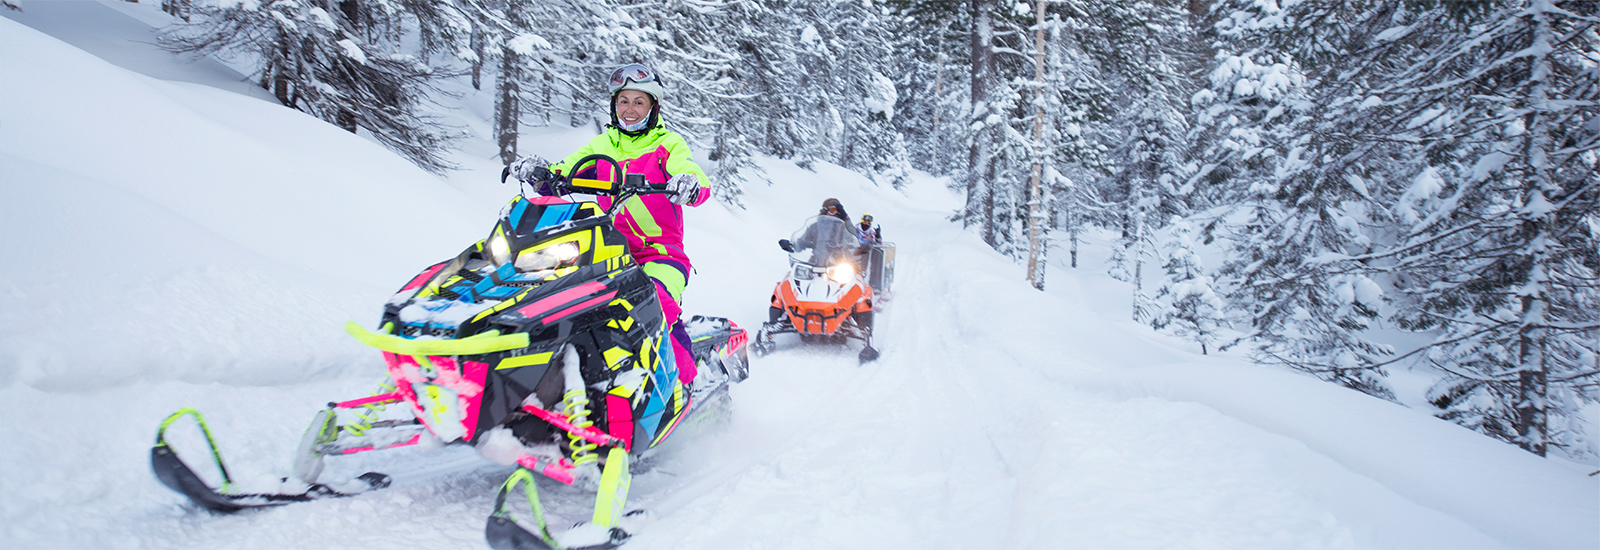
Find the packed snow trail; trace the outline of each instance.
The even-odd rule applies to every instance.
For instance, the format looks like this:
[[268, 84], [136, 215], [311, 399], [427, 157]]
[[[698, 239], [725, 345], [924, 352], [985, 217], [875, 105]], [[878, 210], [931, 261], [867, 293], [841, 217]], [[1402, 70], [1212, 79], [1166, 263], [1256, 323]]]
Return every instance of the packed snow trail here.
[[[1018, 267], [945, 219], [961, 202], [937, 179], [921, 175], [902, 193], [822, 162], [814, 172], [767, 158], [773, 186], [749, 185], [742, 209], [711, 205], [690, 211], [688, 245], [697, 266], [686, 295], [687, 312], [728, 316], [751, 330], [765, 320], [768, 295], [786, 267], [778, 246], [825, 197], [839, 197], [855, 217], [870, 211], [899, 248], [894, 298], [878, 318], [880, 360], [858, 367], [854, 349], [792, 348], [752, 362], [750, 379], [734, 388], [734, 419], [724, 432], [677, 440], [636, 480], [631, 502], [654, 512], [627, 548], [865, 548], [1123, 547], [1600, 548], [1597, 479], [1408, 409], [1228, 355], [1198, 356], [1182, 343], [1125, 320], [1129, 288], [1104, 276], [1104, 246], [1086, 246], [1080, 270], [1051, 263], [1047, 293], [1028, 288]], [[148, 455], [157, 424], [187, 405], [203, 410], [232, 469], [245, 483], [270, 483], [289, 472], [289, 455], [313, 413], [330, 400], [367, 395], [382, 375], [382, 360], [338, 330], [347, 319], [371, 323], [386, 296], [414, 272], [482, 236], [512, 189], [499, 183], [492, 142], [472, 140], [457, 159], [466, 169], [440, 182], [371, 143], [267, 101], [220, 90], [239, 83], [193, 66], [143, 67], [161, 56], [124, 56], [114, 65], [0, 17], [0, 103], [7, 107], [0, 142], [0, 328], [0, 397], [9, 411], [0, 438], [0, 546], [20, 548], [479, 548], [495, 490], [511, 469], [482, 461], [471, 448], [405, 449], [328, 460], [328, 479], [374, 470], [394, 475], [394, 486], [365, 495], [220, 516], [195, 510], [153, 478]], [[526, 129], [526, 150], [553, 159], [588, 137], [584, 129]], [[52, 27], [99, 40], [119, 32], [92, 18]], [[69, 2], [76, 9], [155, 9], [151, 4]], [[461, 87], [470, 112], [488, 112], [486, 95]], [[485, 121], [467, 121], [474, 135], [490, 135]]]

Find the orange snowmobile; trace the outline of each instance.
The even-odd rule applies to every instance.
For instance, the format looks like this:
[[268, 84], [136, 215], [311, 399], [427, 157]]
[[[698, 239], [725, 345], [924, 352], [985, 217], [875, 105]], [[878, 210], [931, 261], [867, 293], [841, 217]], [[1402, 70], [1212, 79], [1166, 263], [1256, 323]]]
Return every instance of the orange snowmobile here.
[[771, 295], [768, 322], [761, 327], [750, 347], [760, 356], [776, 350], [775, 335], [794, 333], [802, 342], [844, 345], [852, 338], [864, 343], [858, 358], [863, 363], [876, 359], [880, 353], [872, 346], [875, 294], [866, 274], [879, 271], [869, 264], [881, 256], [873, 254], [873, 247], [862, 242], [850, 224], [836, 217], [824, 215], [811, 218], [804, 227], [789, 239], [780, 240], [778, 245], [790, 255], [790, 269]]

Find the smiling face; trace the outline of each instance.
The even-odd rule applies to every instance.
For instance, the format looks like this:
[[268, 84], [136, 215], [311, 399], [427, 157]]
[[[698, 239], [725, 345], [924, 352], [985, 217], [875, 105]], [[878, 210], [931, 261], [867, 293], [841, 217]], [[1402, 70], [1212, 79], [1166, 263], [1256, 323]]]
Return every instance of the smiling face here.
[[622, 90], [618, 95], [615, 108], [618, 119], [622, 124], [630, 126], [648, 118], [654, 106], [654, 101], [650, 95], [641, 90]]

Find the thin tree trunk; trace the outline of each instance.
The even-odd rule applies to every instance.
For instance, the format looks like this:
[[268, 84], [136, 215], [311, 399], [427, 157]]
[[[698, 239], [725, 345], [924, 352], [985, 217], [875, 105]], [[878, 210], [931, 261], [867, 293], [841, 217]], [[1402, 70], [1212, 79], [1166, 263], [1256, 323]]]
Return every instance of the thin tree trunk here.
[[496, 124], [495, 130], [500, 154], [503, 164], [508, 166], [517, 159], [517, 151], [518, 116], [520, 111], [519, 96], [519, 83], [521, 74], [518, 68], [519, 64], [518, 54], [509, 48], [502, 48], [500, 72], [497, 83]]
[[1029, 247], [1028, 278], [1033, 287], [1040, 290], [1044, 288], [1044, 261], [1041, 249], [1041, 215], [1044, 144], [1043, 126], [1045, 93], [1044, 80], [1044, 0], [1037, 0], [1035, 36], [1035, 62], [1036, 68], [1035, 113], [1032, 176], [1028, 192], [1027, 219]]
[[973, 24], [971, 35], [971, 75], [970, 122], [978, 126], [969, 148], [966, 203], [963, 214], [964, 225], [969, 227], [974, 223], [980, 223], [980, 233], [985, 243], [995, 246], [993, 199], [995, 132], [988, 120], [993, 113], [989, 100], [990, 88], [995, 80], [995, 68], [992, 49], [994, 0], [970, 0]]
[[471, 64], [471, 81], [472, 85], [475, 90], [481, 90], [481, 74], [484, 61], [484, 56], [486, 52], [485, 41], [485, 36], [480, 22], [474, 20], [472, 24], [472, 28], [469, 40], [471, 50], [474, 54], [475, 58]]
[[[1518, 338], [1518, 395], [1515, 402], [1519, 446], [1539, 456], [1546, 456], [1548, 440], [1547, 410], [1548, 380], [1546, 358], [1547, 318], [1546, 279], [1550, 269], [1548, 245], [1538, 246], [1533, 243], [1548, 243], [1554, 240], [1547, 232], [1551, 213], [1541, 211], [1522, 221], [1522, 241], [1530, 251], [1523, 270], [1518, 277], [1523, 294], [1521, 298], [1522, 315]], [[1545, 51], [1531, 59], [1529, 91], [1525, 159], [1532, 171], [1525, 204], [1545, 203], [1548, 196], [1559, 192], [1547, 156], [1551, 142], [1548, 115], [1551, 109], [1548, 99], [1551, 62], [1548, 56], [1553, 39], [1547, 13], [1537, 12], [1534, 16], [1533, 44], [1529, 51]]]

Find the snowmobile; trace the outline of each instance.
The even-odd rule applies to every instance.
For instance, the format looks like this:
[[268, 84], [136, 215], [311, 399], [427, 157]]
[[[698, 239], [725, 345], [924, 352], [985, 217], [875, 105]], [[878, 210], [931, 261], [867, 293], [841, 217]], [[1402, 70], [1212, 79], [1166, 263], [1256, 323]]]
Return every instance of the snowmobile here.
[[880, 355], [873, 346], [874, 308], [874, 289], [869, 283], [864, 272], [872, 272], [873, 247], [864, 244], [853, 231], [849, 223], [832, 216], [824, 215], [811, 218], [792, 238], [779, 240], [779, 246], [789, 254], [790, 269], [777, 285], [770, 298], [769, 319], [758, 332], [751, 346], [759, 357], [777, 350], [776, 334], [797, 334], [802, 342], [843, 345], [852, 338], [864, 342], [858, 358], [862, 364], [874, 360]]
[[[680, 382], [672, 352], [658, 353], [669, 336], [654, 285], [629, 254], [625, 236], [612, 225], [613, 214], [634, 195], [667, 192], [607, 156], [593, 155], [578, 162], [573, 176], [566, 179], [543, 170], [524, 184], [553, 186], [562, 193], [594, 200], [520, 194], [502, 212], [489, 237], [468, 247], [453, 259], [430, 266], [405, 284], [385, 305], [376, 331], [351, 322], [344, 327], [356, 340], [382, 351], [389, 379], [375, 395], [333, 403], [315, 415], [296, 452], [292, 476], [282, 483], [296, 490], [262, 494], [236, 491], [201, 415], [192, 409], [178, 410], [161, 425], [151, 461], [161, 482], [216, 513], [357, 494], [389, 485], [390, 476], [369, 472], [347, 483], [319, 484], [324, 457], [423, 444], [469, 444], [489, 460], [520, 466], [500, 487], [485, 535], [495, 549], [612, 548], [631, 536], [621, 527], [631, 478], [630, 462], [648, 456], [681, 425], [725, 420], [730, 405], [729, 386], [748, 377], [745, 330], [725, 318], [694, 316], [686, 322], [699, 372], [690, 386]], [[592, 520], [564, 532], [550, 528], [533, 479], [536, 473], [595, 495]], [[198, 422], [223, 481], [219, 488], [202, 481], [166, 440], [167, 428], [186, 415]]]

